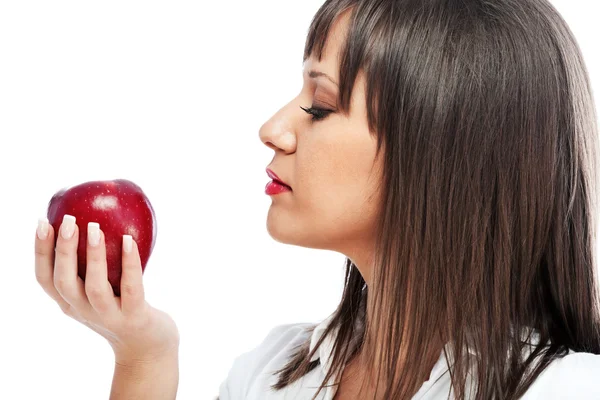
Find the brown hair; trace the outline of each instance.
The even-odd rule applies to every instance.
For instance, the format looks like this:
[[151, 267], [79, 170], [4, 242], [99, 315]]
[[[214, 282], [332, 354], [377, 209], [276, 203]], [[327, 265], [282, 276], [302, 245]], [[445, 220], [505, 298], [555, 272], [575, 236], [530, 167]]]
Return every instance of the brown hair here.
[[[348, 361], [360, 354], [366, 365], [371, 365], [386, 399], [410, 399], [430, 371], [422, 356], [439, 343], [448, 343], [457, 361], [449, 367], [454, 395], [460, 399], [467, 397], [467, 346], [476, 352], [474, 396], [478, 399], [515, 399], [521, 396], [550, 362], [567, 354], [569, 350], [600, 354], [600, 308], [593, 251], [596, 223], [598, 142], [595, 110], [587, 72], [578, 45], [564, 20], [547, 0], [327, 0], [316, 13], [307, 36], [304, 61], [315, 52], [320, 61], [331, 24], [344, 12], [350, 11], [350, 24], [340, 57], [339, 110], [348, 116], [353, 85], [359, 71], [365, 71], [368, 123], [384, 155], [383, 192], [372, 283], [367, 287], [357, 267], [347, 258], [343, 296], [324, 335], [339, 328], [332, 352], [332, 365], [318, 391]], [[271, 389], [280, 390], [313, 370], [319, 361], [311, 362], [309, 352], [309, 338], [293, 353]], [[532, 344], [517, 333], [539, 333], [539, 343]], [[521, 357], [527, 345], [533, 345], [531, 356]], [[356, 331], [357, 322], [363, 322], [364, 331]]]

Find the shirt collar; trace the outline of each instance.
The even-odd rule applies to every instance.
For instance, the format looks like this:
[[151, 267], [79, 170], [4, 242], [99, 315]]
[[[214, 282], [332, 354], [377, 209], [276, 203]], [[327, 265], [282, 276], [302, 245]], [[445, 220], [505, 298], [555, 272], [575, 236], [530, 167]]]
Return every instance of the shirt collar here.
[[[310, 361], [313, 362], [320, 358], [322, 362], [323, 361], [328, 360], [332, 350], [335, 337], [335, 335], [337, 332], [337, 327], [336, 330], [326, 337], [321, 345], [318, 350], [313, 356]], [[318, 341], [322, 336], [325, 330], [333, 318], [333, 313], [316, 326], [312, 334], [311, 338], [310, 347], [309, 351], [312, 352], [316, 345]]]
[[[318, 349], [312, 357], [310, 361], [313, 362], [320, 359], [320, 363], [325, 370], [329, 370], [332, 362], [331, 354], [335, 338], [339, 328], [335, 328], [323, 341]], [[311, 338], [309, 351], [312, 351], [328, 326], [334, 316], [331, 315], [318, 324], [313, 331]], [[447, 370], [443, 349], [430, 374], [429, 382], [435, 381], [440, 376]], [[452, 350], [446, 347], [446, 351], [450, 352]]]

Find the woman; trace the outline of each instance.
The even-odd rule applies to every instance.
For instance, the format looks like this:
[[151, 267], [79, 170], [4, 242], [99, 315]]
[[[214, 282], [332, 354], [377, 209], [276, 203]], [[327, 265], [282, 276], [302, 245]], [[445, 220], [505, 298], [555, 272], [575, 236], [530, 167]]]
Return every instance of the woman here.
[[[327, 0], [316, 14], [309, 31], [304, 56], [304, 83], [301, 92], [260, 128], [260, 140], [276, 152], [268, 174], [276, 180], [266, 188], [272, 199], [267, 224], [270, 235], [279, 242], [340, 252], [347, 256], [345, 288], [338, 309], [318, 325], [298, 323], [274, 327], [259, 346], [237, 358], [220, 388], [220, 399], [489, 399], [600, 399], [600, 305], [593, 249], [596, 225], [598, 149], [596, 117], [586, 69], [572, 34], [555, 9], [544, 0]], [[36, 240], [38, 280], [67, 313], [108, 338], [118, 359], [112, 398], [173, 399], [177, 388], [177, 329], [169, 317], [144, 303], [137, 251], [124, 254], [123, 296], [119, 303], [106, 284], [103, 246], [89, 246], [87, 281], [77, 280], [73, 240], [58, 239], [56, 261], [52, 260], [52, 229], [41, 223], [41, 238]]]

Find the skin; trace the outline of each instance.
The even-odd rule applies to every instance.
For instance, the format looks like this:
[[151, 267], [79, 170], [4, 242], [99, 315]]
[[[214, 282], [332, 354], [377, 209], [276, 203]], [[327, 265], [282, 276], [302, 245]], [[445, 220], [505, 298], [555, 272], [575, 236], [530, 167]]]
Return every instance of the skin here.
[[[272, 203], [267, 216], [267, 230], [274, 239], [280, 242], [304, 247], [330, 250], [342, 253], [356, 264], [368, 284], [370, 276], [370, 268], [374, 245], [375, 225], [379, 195], [377, 185], [382, 179], [380, 159], [375, 159], [377, 142], [375, 135], [368, 130], [365, 97], [365, 80], [362, 72], [358, 77], [351, 100], [351, 111], [348, 117], [337, 111], [336, 103], [338, 86], [325, 77], [310, 78], [307, 73], [312, 70], [323, 72], [338, 83], [338, 52], [345, 34], [348, 16], [344, 15], [331, 30], [321, 63], [313, 57], [306, 60], [303, 71], [303, 86], [300, 93], [262, 125], [259, 132], [261, 141], [276, 152], [270, 167], [285, 183], [292, 187], [292, 191], [272, 196]], [[303, 111], [300, 106], [307, 108], [311, 106], [334, 111], [320, 121], [312, 121], [312, 116]]]
[[[107, 277], [106, 243], [103, 231], [98, 229], [98, 243], [91, 243], [89, 234], [86, 249], [86, 271], [85, 282], [78, 275], [77, 249], [79, 242], [79, 228], [74, 217], [66, 215], [58, 232], [54, 232], [52, 225], [45, 219], [44, 223], [39, 225], [35, 237], [35, 271], [36, 279], [45, 292], [59, 305], [63, 313], [83, 324], [106, 339], [113, 349], [118, 363], [127, 366], [133, 365], [137, 361], [148, 363], [174, 352], [179, 346], [179, 333], [176, 324], [168, 314], [151, 306], [145, 299], [141, 262], [136, 240], [131, 239], [131, 252], [122, 251], [121, 297], [115, 296]], [[68, 224], [69, 216], [73, 222]]]

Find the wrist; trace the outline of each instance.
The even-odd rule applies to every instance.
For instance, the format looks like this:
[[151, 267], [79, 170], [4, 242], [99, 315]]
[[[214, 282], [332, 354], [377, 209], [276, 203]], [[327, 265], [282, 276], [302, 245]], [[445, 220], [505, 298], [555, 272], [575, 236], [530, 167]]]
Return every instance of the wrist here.
[[178, 362], [179, 347], [179, 343], [177, 342], [167, 349], [156, 352], [150, 352], [143, 354], [137, 354], [125, 351], [114, 351], [115, 361], [115, 366], [124, 370], [141, 370], [147, 368], [153, 368], [156, 364], [160, 365]]
[[179, 378], [178, 351], [172, 351], [159, 356], [139, 358], [119, 358], [115, 357], [115, 368], [111, 390], [110, 400], [127, 400], [136, 399], [155, 400], [176, 399]]

